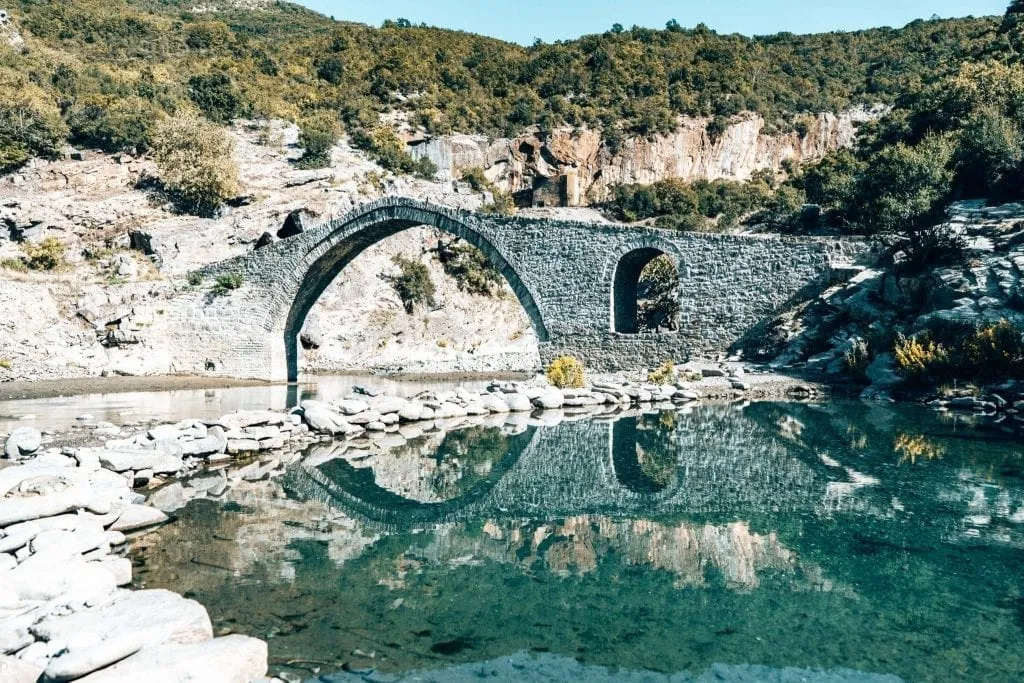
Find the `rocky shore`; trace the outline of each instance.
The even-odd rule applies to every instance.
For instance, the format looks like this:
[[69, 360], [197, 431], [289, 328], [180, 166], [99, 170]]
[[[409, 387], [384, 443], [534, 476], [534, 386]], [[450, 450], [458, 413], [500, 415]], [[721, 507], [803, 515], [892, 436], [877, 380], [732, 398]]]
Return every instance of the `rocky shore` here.
[[169, 680], [191, 680], [256, 681], [267, 676], [267, 646], [263, 641], [234, 633], [214, 637], [209, 617], [202, 605], [166, 590], [130, 590], [133, 566], [125, 551], [127, 537], [171, 521], [170, 514], [197, 498], [219, 498], [232, 484], [275, 478], [302, 459], [305, 448], [320, 440], [358, 448], [388, 450], [423, 435], [483, 424], [515, 431], [568, 419], [638, 409], [688, 410], [703, 400], [817, 396], [820, 388], [724, 365], [689, 370], [691, 380], [659, 385], [599, 377], [585, 389], [557, 389], [539, 378], [530, 382], [495, 381], [484, 391], [425, 391], [408, 400], [362, 388], [332, 400], [305, 400], [289, 411], [256, 410], [231, 413], [214, 420], [186, 420], [173, 424], [113, 425], [82, 414], [75, 429], [45, 434], [30, 426], [17, 427], [6, 436], [0, 478], [0, 681], [136, 681], [158, 674]]

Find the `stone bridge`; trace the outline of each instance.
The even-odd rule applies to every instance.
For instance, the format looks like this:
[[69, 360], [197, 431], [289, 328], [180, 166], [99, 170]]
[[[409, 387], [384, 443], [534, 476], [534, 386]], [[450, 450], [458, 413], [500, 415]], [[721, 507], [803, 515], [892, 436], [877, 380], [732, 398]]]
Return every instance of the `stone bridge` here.
[[[178, 372], [274, 380], [297, 379], [300, 348], [297, 339], [309, 310], [338, 274], [367, 247], [411, 226], [429, 225], [465, 240], [482, 250], [509, 283], [529, 317], [537, 337], [543, 362], [566, 352], [582, 359], [588, 368], [601, 371], [640, 369], [666, 361], [705, 357], [727, 349], [786, 304], [820, 288], [867, 251], [865, 244], [820, 239], [702, 234], [608, 224], [594, 224], [479, 214], [436, 206], [405, 198], [387, 198], [359, 207], [347, 216], [200, 271], [208, 286], [215, 277], [231, 274], [241, 275], [241, 286], [221, 296], [196, 291], [183, 312], [170, 348]], [[638, 332], [637, 287], [641, 271], [652, 259], [665, 253], [673, 262], [679, 275], [679, 326], [674, 332]]]

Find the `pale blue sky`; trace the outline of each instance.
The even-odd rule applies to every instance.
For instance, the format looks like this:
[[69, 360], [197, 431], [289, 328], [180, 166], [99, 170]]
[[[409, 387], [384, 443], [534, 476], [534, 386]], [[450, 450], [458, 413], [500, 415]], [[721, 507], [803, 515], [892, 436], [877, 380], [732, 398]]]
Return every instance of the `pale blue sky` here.
[[721, 33], [768, 34], [783, 31], [804, 33], [886, 26], [900, 27], [916, 18], [977, 16], [1003, 14], [1010, 0], [867, 0], [831, 2], [827, 0], [633, 0], [629, 2], [606, 0], [299, 0], [301, 4], [338, 19], [378, 25], [385, 19], [406, 18], [414, 22], [468, 31], [528, 44], [538, 37], [548, 42], [606, 31], [613, 23], [661, 28], [672, 17], [686, 28], [702, 22]]

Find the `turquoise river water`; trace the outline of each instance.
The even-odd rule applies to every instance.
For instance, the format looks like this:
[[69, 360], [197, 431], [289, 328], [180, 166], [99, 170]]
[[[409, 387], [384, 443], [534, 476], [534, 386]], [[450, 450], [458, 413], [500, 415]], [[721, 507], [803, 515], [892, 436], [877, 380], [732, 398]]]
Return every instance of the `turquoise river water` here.
[[268, 639], [273, 670], [302, 681], [391, 680], [1024, 681], [1024, 441], [999, 425], [939, 415], [922, 408], [835, 402], [822, 405], [763, 403], [539, 424], [526, 422], [422, 436], [390, 452], [318, 443], [283, 478], [231, 488], [222, 500], [193, 500], [174, 523], [135, 542], [136, 584], [178, 590], [206, 605], [219, 633], [240, 632]]

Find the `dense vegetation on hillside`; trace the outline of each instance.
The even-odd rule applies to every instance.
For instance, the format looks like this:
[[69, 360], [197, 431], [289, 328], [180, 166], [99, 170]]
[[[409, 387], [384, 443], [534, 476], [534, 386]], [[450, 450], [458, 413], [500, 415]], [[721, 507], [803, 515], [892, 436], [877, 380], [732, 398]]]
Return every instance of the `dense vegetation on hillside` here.
[[612, 145], [620, 135], [645, 135], [673, 128], [678, 114], [715, 116], [719, 128], [727, 116], [744, 110], [761, 112], [775, 127], [800, 127], [800, 113], [838, 110], [859, 102], [888, 102], [956, 70], [958, 64], [1006, 48], [994, 18], [915, 22], [905, 28], [803, 36], [788, 34], [754, 38], [717, 34], [703, 26], [688, 30], [671, 21], [665, 30], [614, 27], [606, 33], [564, 42], [524, 47], [470, 34], [389, 21], [381, 28], [337, 22], [289, 3], [267, 3], [266, 9], [192, 13], [189, 3], [174, 0], [11, 0], [6, 7], [28, 42], [23, 53], [0, 47], [0, 168], [14, 168], [28, 157], [53, 155], [65, 138], [110, 150], [145, 149], [158, 118], [194, 106], [215, 123], [241, 116], [279, 116], [309, 123], [311, 138], [323, 143], [335, 128], [322, 117], [325, 112], [358, 135], [355, 140], [398, 170], [421, 173], [375, 130], [381, 111], [406, 110], [413, 123], [431, 132], [515, 133], [530, 125], [548, 127], [563, 123], [604, 128]]
[[[908, 268], [923, 267], [955, 257], [960, 243], [957, 235], [934, 229], [952, 200], [984, 197], [992, 201], [1024, 200], [1024, 9], [1024, 1], [1013, 2], [989, 48], [980, 59], [960, 61], [944, 76], [909, 88], [895, 100], [891, 113], [861, 130], [856, 147], [838, 151], [811, 167], [796, 170], [777, 188], [770, 177], [758, 176], [748, 183], [702, 182], [687, 184], [669, 179], [650, 186], [617, 187], [608, 206], [618, 217], [628, 220], [655, 218], [658, 226], [694, 229], [722, 229], [736, 225], [739, 218], [776, 229], [799, 231], [827, 226], [856, 234], [886, 234], [896, 237]], [[807, 204], [819, 206], [822, 214], [806, 209]]]

